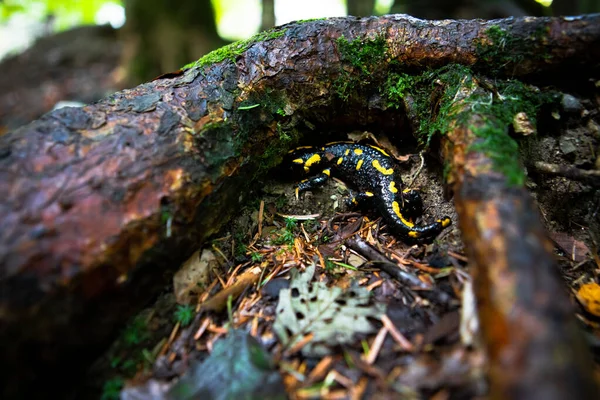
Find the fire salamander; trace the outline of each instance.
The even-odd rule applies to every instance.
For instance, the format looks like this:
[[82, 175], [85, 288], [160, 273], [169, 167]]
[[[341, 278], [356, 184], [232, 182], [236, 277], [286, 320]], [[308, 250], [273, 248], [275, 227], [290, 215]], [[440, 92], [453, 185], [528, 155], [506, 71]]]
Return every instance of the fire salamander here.
[[422, 214], [423, 206], [419, 191], [404, 188], [396, 162], [381, 148], [349, 142], [334, 142], [321, 147], [299, 147], [289, 152], [286, 163], [304, 174], [312, 174], [310, 178], [300, 181], [296, 192], [310, 190], [322, 185], [333, 175], [361, 191], [350, 198], [353, 204], [361, 206], [375, 206], [393, 231], [406, 241], [420, 243], [433, 240], [442, 230], [451, 224], [451, 219], [445, 216], [428, 225], [420, 226], [415, 225], [414, 220]]

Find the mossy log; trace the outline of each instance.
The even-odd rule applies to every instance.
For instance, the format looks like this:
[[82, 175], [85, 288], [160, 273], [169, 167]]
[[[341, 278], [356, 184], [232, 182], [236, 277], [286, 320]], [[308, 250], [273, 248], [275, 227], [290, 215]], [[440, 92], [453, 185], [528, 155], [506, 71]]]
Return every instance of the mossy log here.
[[0, 138], [0, 272], [0, 351], [3, 355], [2, 374], [6, 393], [38, 387], [46, 393], [52, 388], [30, 385], [44, 377], [51, 383], [56, 373], [47, 366], [61, 364], [60, 375], [80, 370], [82, 363], [92, 358], [114, 332], [116, 327], [165, 283], [171, 271], [234, 214], [252, 184], [280, 161], [282, 154], [308, 136], [359, 128], [386, 132], [398, 140], [411, 132], [403, 128], [408, 120], [403, 110], [391, 106], [383, 89], [390, 73], [400, 70], [412, 73], [455, 63], [498, 76], [526, 77], [532, 74], [555, 76], [566, 70], [584, 75], [597, 68], [600, 57], [600, 16], [431, 22], [398, 15], [375, 18], [340, 18], [288, 24], [214, 52], [185, 69], [113, 95], [91, 106], [58, 110]]
[[[454, 102], [451, 128], [442, 140], [444, 157], [451, 166], [447, 181], [453, 194], [463, 240], [468, 254], [476, 295], [482, 335], [489, 359], [491, 392], [493, 398], [527, 399], [540, 396], [553, 399], [582, 398], [596, 398], [600, 393], [592, 373], [592, 357], [578, 326], [567, 293], [567, 288], [561, 282], [550, 241], [541, 222], [537, 206], [525, 187], [511, 182], [511, 177], [499, 170], [491, 153], [482, 150], [487, 139], [480, 131], [491, 130], [498, 121], [485, 113], [471, 113], [471, 103], [475, 97], [482, 96], [488, 99], [494, 95], [467, 76]], [[509, 132], [495, 132], [499, 137]]]

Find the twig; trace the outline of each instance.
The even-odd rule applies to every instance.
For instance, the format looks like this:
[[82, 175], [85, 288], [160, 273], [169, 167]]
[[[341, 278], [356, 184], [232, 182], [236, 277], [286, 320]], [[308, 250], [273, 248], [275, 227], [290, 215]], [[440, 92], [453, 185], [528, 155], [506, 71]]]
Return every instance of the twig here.
[[374, 340], [372, 344], [368, 354], [365, 359], [365, 362], [371, 365], [374, 363], [383, 345], [386, 336], [388, 332], [388, 328], [384, 325], [380, 330]]
[[583, 182], [595, 186], [600, 186], [600, 170], [585, 170], [570, 166], [560, 165], [539, 161], [532, 164], [535, 170], [540, 173], [552, 176], [559, 176], [574, 180]]
[[388, 329], [390, 334], [394, 339], [404, 350], [409, 351], [413, 351], [414, 347], [410, 341], [398, 330], [390, 319], [387, 315], [383, 315], [381, 320], [386, 328]]
[[372, 265], [375, 267], [384, 271], [404, 284], [410, 286], [415, 286], [420, 289], [431, 289], [431, 286], [423, 282], [415, 275], [400, 269], [397, 264], [396, 264], [379, 252], [366, 242], [359, 238], [353, 238], [346, 241], [347, 246], [362, 255], [369, 260], [373, 260]]
[[411, 188], [414, 182], [422, 170], [424, 166], [424, 162], [425, 162], [423, 155], [423, 152], [420, 152], [419, 154], [421, 161], [420, 165], [418, 169], [411, 179], [410, 182], [407, 187], [410, 188]]

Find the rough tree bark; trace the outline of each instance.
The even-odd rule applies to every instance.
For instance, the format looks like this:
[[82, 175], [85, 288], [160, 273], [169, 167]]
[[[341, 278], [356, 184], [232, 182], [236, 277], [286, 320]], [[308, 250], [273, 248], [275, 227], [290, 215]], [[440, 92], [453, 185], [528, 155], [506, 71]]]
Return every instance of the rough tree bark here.
[[[471, 151], [487, 140], [474, 132], [491, 123], [479, 114], [472, 114], [467, 120], [455, 119], [453, 127], [443, 139], [444, 157], [452, 166], [448, 180], [453, 193], [462, 235], [469, 256], [477, 300], [482, 333], [489, 357], [491, 392], [493, 398], [523, 399], [539, 397], [557, 399], [598, 397], [599, 392], [585, 366], [591, 365], [590, 352], [580, 334], [565, 290], [562, 286], [553, 254], [553, 248], [542, 224], [537, 207], [525, 187], [511, 183], [507, 177], [495, 168], [493, 159], [483, 151]], [[478, 83], [463, 89], [464, 97], [456, 98], [455, 115], [470, 108], [466, 93], [477, 91], [487, 93]]]
[[[600, 15], [566, 19], [522, 19], [428, 22], [404, 16], [373, 18], [341, 18], [286, 25], [208, 57], [191, 68], [114, 95], [82, 109], [60, 109], [16, 131], [0, 137], [0, 213], [0, 343], [6, 392], [22, 389], [13, 383], [27, 384], [27, 378], [54, 378], [56, 370], [48, 370], [48, 365], [71, 365], [60, 374], [73, 372], [104, 343], [117, 326], [168, 279], [168, 273], [226, 222], [254, 181], [279, 162], [280, 156], [301, 139], [317, 132], [342, 131], [347, 128], [368, 127], [396, 134], [407, 119], [399, 110], [388, 108], [380, 90], [394, 67], [413, 71], [456, 63], [521, 77], [535, 73], [554, 74], [567, 69], [584, 74], [597, 67], [600, 57]], [[516, 51], [523, 56], [519, 62], [481, 57], [481, 44], [489, 43], [488, 28], [501, 29], [517, 40], [519, 48], [501, 48], [506, 55]], [[342, 54], [343, 41], [383, 41], [385, 53], [372, 57], [361, 53], [362, 61], [370, 63], [367, 76], [362, 66]], [[559, 383], [576, 393], [581, 382], [590, 388], [591, 372], [573, 353], [564, 355], [573, 372]], [[362, 80], [352, 90], [341, 93], [341, 83], [354, 76]], [[553, 317], [570, 324], [569, 313], [561, 310]], [[578, 374], [582, 378], [574, 382], [569, 379]]]

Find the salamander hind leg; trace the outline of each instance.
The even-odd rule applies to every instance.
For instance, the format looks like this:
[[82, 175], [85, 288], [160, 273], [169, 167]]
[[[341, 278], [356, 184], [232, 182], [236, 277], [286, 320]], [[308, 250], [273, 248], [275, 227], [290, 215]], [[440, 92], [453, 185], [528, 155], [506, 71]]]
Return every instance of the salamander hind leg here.
[[385, 216], [392, 230], [399, 235], [407, 242], [414, 243], [423, 243], [432, 241], [440, 232], [451, 224], [451, 219], [446, 216], [441, 218], [430, 224], [422, 226], [417, 226], [404, 215], [399, 203], [396, 201], [392, 201], [392, 206], [385, 209]]
[[414, 226], [407, 234], [408, 240], [417, 243], [423, 243], [432, 241], [438, 235], [447, 227], [451, 225], [451, 220], [449, 216], [445, 216], [438, 219], [434, 222], [428, 225], [422, 226]]
[[401, 211], [403, 216], [408, 220], [412, 222], [414, 221], [423, 214], [423, 202], [419, 191], [414, 189], [404, 189], [401, 196]]

